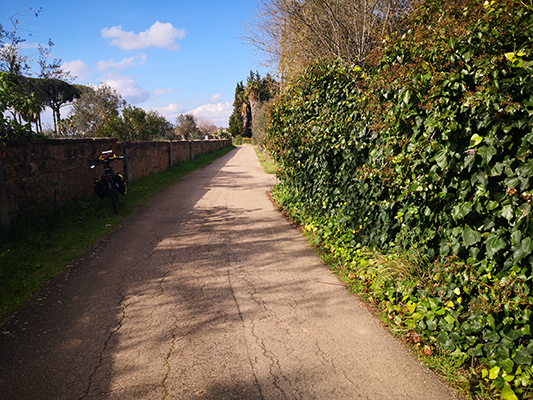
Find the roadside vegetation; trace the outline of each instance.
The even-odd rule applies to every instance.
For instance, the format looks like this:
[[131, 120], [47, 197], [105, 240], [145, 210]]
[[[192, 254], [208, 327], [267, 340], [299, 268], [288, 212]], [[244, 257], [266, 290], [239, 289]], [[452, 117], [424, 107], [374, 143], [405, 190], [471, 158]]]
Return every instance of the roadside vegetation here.
[[185, 176], [231, 151], [235, 147], [231, 146], [211, 153], [199, 156], [191, 161], [180, 163], [162, 173], [142, 178], [130, 184], [126, 196], [121, 196], [120, 214], [115, 215], [108, 198], [102, 200], [94, 194], [85, 197], [77, 201], [60, 205], [43, 203], [39, 211], [24, 216], [13, 224], [10, 235], [0, 241], [0, 327], [9, 316], [20, 307], [49, 280], [99, 240], [160, 192], [182, 180]]
[[[378, 310], [389, 327], [418, 350], [423, 362], [435, 368], [466, 396], [474, 399], [497, 398], [509, 400], [533, 398], [533, 337], [531, 333], [533, 294], [533, 223], [531, 216], [533, 168], [533, 2], [514, 0], [423, 0], [394, 14], [399, 18], [356, 59], [342, 54], [305, 61], [301, 53], [291, 62], [290, 46], [270, 46], [281, 51], [281, 67], [296, 66], [283, 76], [281, 92], [269, 106], [265, 138], [261, 143], [278, 166], [279, 183], [271, 193], [283, 211], [301, 226], [315, 246], [351, 287]], [[289, 23], [316, 14], [304, 8], [326, 6], [332, 13], [342, 2], [307, 2], [305, 6], [290, 8], [291, 2], [275, 0], [263, 2], [273, 8], [287, 6], [288, 24], [276, 24], [278, 14], [263, 13], [262, 27], [294, 29], [271, 38], [303, 37], [313, 20], [298, 27]]]
[[264, 149], [258, 146], [255, 146], [255, 150], [259, 160], [265, 173], [270, 174], [275, 174], [278, 170], [277, 164], [275, 162]]

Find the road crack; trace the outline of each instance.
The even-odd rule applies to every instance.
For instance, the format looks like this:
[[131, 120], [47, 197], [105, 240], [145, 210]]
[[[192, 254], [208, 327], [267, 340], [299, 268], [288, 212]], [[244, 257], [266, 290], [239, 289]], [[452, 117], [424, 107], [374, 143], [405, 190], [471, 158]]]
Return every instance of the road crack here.
[[99, 354], [98, 362], [90, 376], [88, 378], [87, 388], [79, 400], [83, 400], [89, 396], [89, 393], [95, 382], [94, 379], [100, 368], [102, 367], [105, 353], [107, 350], [111, 339], [120, 331], [127, 316], [127, 310], [128, 304], [125, 303], [126, 295], [124, 292], [123, 287], [127, 276], [131, 271], [142, 263], [151, 258], [156, 252], [152, 252], [149, 256], [139, 261], [128, 268], [123, 274], [119, 283], [118, 283], [116, 291], [120, 298], [116, 305], [121, 310], [120, 312], [121, 316], [115, 324], [115, 328], [109, 333]]
[[124, 321], [126, 317], [126, 306], [123, 306], [123, 302], [126, 296], [123, 296], [118, 303], [121, 308], [122, 314], [115, 329], [112, 330], [105, 341], [102, 350], [100, 351], [98, 364], [95, 367], [88, 379], [88, 385], [86, 389], [84, 394], [78, 400], [83, 400], [88, 396], [94, 382], [93, 380], [99, 369], [102, 367], [103, 363], [104, 355], [108, 347], [108, 345], [113, 336], [120, 330]]
[[172, 334], [172, 344], [170, 349], [165, 359], [165, 364], [167, 368], [167, 370], [165, 375], [161, 383], [164, 392], [163, 397], [162, 399], [165, 400], [169, 394], [168, 389], [166, 384], [169, 376], [171, 372], [170, 358], [175, 348], [175, 344], [176, 338], [175, 334]]
[[[229, 269], [228, 268], [227, 272], [229, 287], [234, 301], [236, 306], [241, 323], [244, 330], [246, 330], [244, 319], [239, 303], [236, 297], [234, 289], [232, 284], [231, 277]], [[264, 399], [261, 387], [255, 370], [254, 365], [251, 354], [250, 355], [250, 350], [248, 346], [246, 346], [246, 350], [248, 361], [249, 361], [254, 380], [254, 383], [258, 390], [260, 395], [260, 399]]]

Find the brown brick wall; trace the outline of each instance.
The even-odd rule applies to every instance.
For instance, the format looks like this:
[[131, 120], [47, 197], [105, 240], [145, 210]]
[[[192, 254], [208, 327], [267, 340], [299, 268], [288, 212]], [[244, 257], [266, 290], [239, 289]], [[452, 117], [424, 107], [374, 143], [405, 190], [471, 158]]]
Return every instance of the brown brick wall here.
[[[93, 178], [101, 175], [103, 171], [101, 165], [92, 170], [87, 159], [97, 158], [102, 151], [113, 149], [117, 155], [127, 155], [128, 161], [117, 160], [113, 166], [115, 171], [124, 175], [132, 180], [164, 171], [173, 163], [186, 161], [193, 157], [231, 145], [231, 140], [152, 142], [118, 142], [113, 139], [48, 139], [29, 144], [8, 144], [7, 155], [3, 160], [3, 164], [8, 207], [11, 220], [22, 212], [30, 210], [40, 203], [55, 200], [60, 201], [71, 200], [80, 195], [90, 193], [93, 189]], [[128, 176], [124, 173], [126, 161], [131, 167]]]

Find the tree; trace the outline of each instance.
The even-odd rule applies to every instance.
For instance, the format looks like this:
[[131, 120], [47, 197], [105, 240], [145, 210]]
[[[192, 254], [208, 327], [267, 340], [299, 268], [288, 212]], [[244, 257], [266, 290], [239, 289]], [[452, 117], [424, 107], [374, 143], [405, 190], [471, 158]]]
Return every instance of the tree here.
[[201, 138], [201, 134], [199, 129], [198, 129], [195, 117], [191, 114], [180, 114], [176, 119], [176, 124], [175, 128], [176, 134], [184, 140], [197, 139]]
[[48, 42], [48, 47], [45, 47], [40, 44], [38, 46], [39, 54], [39, 58], [38, 62], [39, 66], [39, 70], [38, 77], [45, 79], [56, 79], [65, 81], [70, 82], [72, 78], [69, 71], [65, 71], [61, 68], [61, 64], [62, 60], [55, 57], [50, 64], [48, 61], [54, 44], [50, 38]]
[[44, 104], [50, 107], [53, 111], [54, 131], [56, 135], [59, 134], [58, 127], [61, 120], [61, 116], [60, 112], [61, 108], [68, 104], [72, 103], [75, 99], [80, 97], [80, 92], [77, 87], [61, 80], [49, 78], [50, 79], [42, 79], [37, 81], [39, 86], [38, 88], [44, 99]]
[[269, 120], [269, 109], [274, 101], [272, 100], [261, 104], [259, 109], [254, 117], [252, 121], [252, 143], [255, 145], [261, 145], [266, 133], [266, 126]]
[[103, 83], [97, 87], [93, 86], [77, 86], [80, 92], [80, 97], [75, 100], [72, 106], [72, 110], [70, 115], [72, 130], [80, 135], [91, 137], [95, 135], [99, 125], [104, 124], [107, 119], [113, 117], [117, 117], [126, 104], [126, 102], [116, 90], [107, 84]]
[[234, 108], [232, 113], [230, 116], [229, 120], [228, 133], [233, 137], [243, 136], [244, 131], [242, 117], [239, 109]]
[[[70, 74], [61, 69], [61, 60], [56, 58], [51, 63], [47, 62], [54, 44], [49, 38], [48, 47], [38, 45], [39, 61], [33, 60], [20, 53], [20, 45], [27, 40], [18, 35], [19, 17], [28, 11], [38, 17], [42, 9], [34, 10], [30, 8], [25, 11], [21, 11], [9, 18], [12, 25], [12, 31], [5, 30], [0, 24], [0, 70], [12, 74], [11, 79], [16, 83], [15, 77], [28, 77], [37, 75], [41, 81], [19, 80], [23, 84], [22, 88], [18, 93], [23, 96], [28, 96], [35, 91], [39, 91], [32, 102], [32, 106], [25, 115], [19, 114], [20, 118], [30, 122], [35, 122], [37, 132], [42, 131], [40, 124], [40, 114], [47, 105], [52, 109], [54, 118], [54, 131], [58, 135], [58, 125], [61, 119], [60, 108], [70, 102], [79, 95], [76, 89], [67, 82], [70, 78]], [[40, 70], [36, 73], [32, 71], [32, 65], [37, 62]]]
[[30, 78], [10, 73], [4, 73], [5, 79], [9, 81], [11, 85], [15, 88], [12, 92], [12, 96], [17, 96], [21, 102], [26, 102], [29, 106], [22, 109], [16, 108], [11, 108], [11, 112], [14, 118], [21, 124], [24, 122], [36, 124], [35, 132], [41, 132], [39, 121], [39, 117], [40, 113], [44, 108], [43, 100], [39, 93], [36, 93], [35, 78]]
[[269, 74], [263, 79], [257, 70], [254, 74], [251, 70], [245, 87], [242, 81], [238, 82], [235, 92], [235, 97], [233, 105], [233, 111], [230, 117], [228, 130], [233, 137], [241, 136], [242, 137], [252, 137], [252, 127], [254, 118], [260, 110], [263, 103], [268, 101], [278, 93], [278, 85], [274, 78]]
[[304, 68], [321, 59], [333, 59], [338, 58], [348, 63], [362, 63], [373, 47], [384, 37], [391, 32], [400, 28], [399, 22], [411, 6], [412, 0], [309, 0], [305, 1], [291, 0], [262, 0], [252, 24], [247, 26], [249, 35], [245, 40], [266, 56], [266, 65], [277, 70], [282, 79], [294, 77], [300, 74]]
[[[22, 114], [27, 114], [32, 106], [33, 96], [26, 97], [21, 95], [18, 87], [8, 78], [8, 74], [0, 71], [0, 139], [21, 138], [26, 138], [32, 135], [30, 123], [23, 124], [16, 120], [17, 115]], [[8, 114], [11, 113], [11, 118]]]
[[242, 137], [244, 132], [243, 125], [242, 117], [239, 109], [234, 108], [234, 109], [229, 119], [228, 133], [233, 137], [238, 137], [238, 136]]
[[235, 91], [232, 114], [230, 115], [228, 131], [233, 137], [244, 136], [244, 128], [242, 115], [241, 113], [242, 105], [246, 100], [245, 92], [243, 82], [241, 81], [237, 83]]
[[196, 117], [197, 126], [202, 136], [203, 137], [207, 136], [214, 137], [218, 129], [210, 119], [200, 117]]
[[165, 138], [169, 137], [172, 132], [172, 126], [166, 119], [155, 111], [151, 111], [147, 112], [139, 107], [128, 105], [123, 108], [122, 115], [113, 114], [106, 118], [103, 124], [98, 125], [96, 131], [96, 136], [105, 137], [113, 137], [123, 141], [141, 141]]
[[218, 128], [214, 134], [215, 138], [222, 139], [231, 139], [232, 136], [231, 135], [228, 131], [227, 129], [222, 128]]
[[[30, 64], [31, 60], [26, 56], [20, 54], [19, 45], [27, 40], [18, 35], [19, 18], [17, 18], [25, 13], [25, 11], [20, 11], [9, 18], [12, 25], [12, 31], [5, 30], [3, 26], [0, 23], [0, 71], [11, 73], [18, 75], [24, 75], [28, 74], [31, 68]], [[37, 18], [42, 11], [42, 8], [34, 10], [30, 7], [27, 11], [32, 12]]]

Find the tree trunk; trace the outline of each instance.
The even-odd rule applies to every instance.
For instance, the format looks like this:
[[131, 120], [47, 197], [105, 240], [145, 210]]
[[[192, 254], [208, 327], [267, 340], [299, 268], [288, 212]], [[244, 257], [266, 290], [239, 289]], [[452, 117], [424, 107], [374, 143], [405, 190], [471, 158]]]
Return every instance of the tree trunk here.
[[243, 136], [246, 137], [251, 137], [251, 121], [252, 117], [250, 107], [246, 102], [243, 102], [241, 106], [241, 110], [240, 110], [242, 118], [243, 124]]

